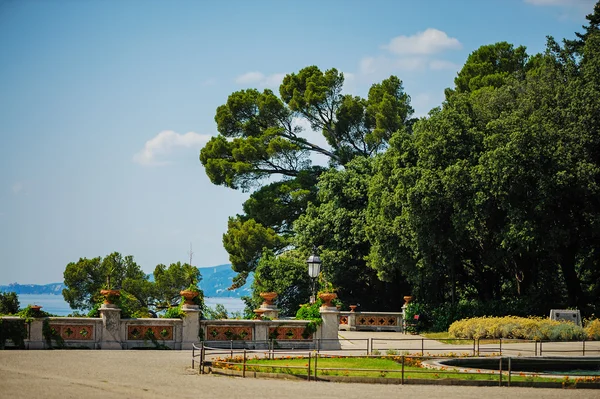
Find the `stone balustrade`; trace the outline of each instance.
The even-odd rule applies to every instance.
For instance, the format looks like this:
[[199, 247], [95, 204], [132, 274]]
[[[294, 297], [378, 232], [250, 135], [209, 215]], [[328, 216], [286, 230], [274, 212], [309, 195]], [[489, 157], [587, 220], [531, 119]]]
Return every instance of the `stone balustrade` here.
[[[100, 349], [130, 349], [146, 347], [151, 348], [159, 345], [178, 350], [192, 348], [192, 344], [201, 340], [214, 341], [227, 341], [234, 340], [255, 341], [318, 340], [323, 340], [321, 347], [325, 349], [336, 349], [340, 347], [337, 335], [338, 311], [334, 308], [321, 308], [323, 322], [314, 333], [307, 334], [308, 320], [200, 320], [198, 306], [184, 305], [182, 309], [186, 316], [182, 319], [150, 318], [120, 319], [121, 310], [113, 305], [103, 305], [100, 309], [101, 318], [73, 317], [59, 317], [37, 318], [28, 323], [23, 321], [27, 330], [26, 349], [43, 349], [48, 347], [43, 331], [45, 323], [54, 337], [59, 337], [65, 347]], [[23, 320], [18, 317], [2, 317], [8, 320]], [[56, 340], [51, 344], [56, 345]]]
[[339, 313], [339, 330], [362, 331], [390, 331], [403, 332], [403, 312], [373, 312], [343, 311]]

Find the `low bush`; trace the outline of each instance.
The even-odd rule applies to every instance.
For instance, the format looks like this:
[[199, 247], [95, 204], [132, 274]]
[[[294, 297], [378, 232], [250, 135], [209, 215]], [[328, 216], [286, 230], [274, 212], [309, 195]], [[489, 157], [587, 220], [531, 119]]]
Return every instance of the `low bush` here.
[[581, 327], [569, 322], [561, 322], [539, 317], [528, 317], [507, 316], [503, 317], [483, 317], [463, 319], [452, 323], [448, 330], [450, 335], [457, 338], [489, 338], [493, 339], [502, 338], [563, 341], [584, 339], [587, 335], [588, 339], [595, 339], [586, 334], [586, 331]]
[[598, 319], [594, 319], [586, 321], [584, 330], [586, 335], [587, 339], [592, 340], [600, 340], [600, 320]]
[[405, 316], [407, 320], [414, 320], [414, 315], [419, 315], [418, 330], [434, 332], [448, 331], [449, 326], [455, 321], [467, 318], [487, 316], [505, 316], [510, 314], [518, 316], [539, 315], [547, 314], [547, 311], [525, 299], [516, 298], [511, 300], [481, 302], [474, 300], [462, 300], [454, 304], [448, 303], [436, 305], [414, 302], [410, 303], [407, 308]]

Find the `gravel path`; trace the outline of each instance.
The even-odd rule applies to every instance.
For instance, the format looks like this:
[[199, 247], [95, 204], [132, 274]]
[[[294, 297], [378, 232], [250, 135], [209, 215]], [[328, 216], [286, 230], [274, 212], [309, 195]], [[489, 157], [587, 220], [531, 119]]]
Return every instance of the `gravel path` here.
[[383, 398], [398, 397], [463, 398], [562, 398], [598, 398], [598, 391], [592, 390], [489, 387], [475, 387], [348, 384], [317, 382], [246, 379], [205, 375], [201, 376], [189, 369], [191, 365], [191, 353], [187, 351], [126, 351], [56, 350], [50, 351], [36, 350], [24, 351], [0, 351], [0, 398], [115, 398], [249, 398], [296, 398], [300, 399], [341, 398]]

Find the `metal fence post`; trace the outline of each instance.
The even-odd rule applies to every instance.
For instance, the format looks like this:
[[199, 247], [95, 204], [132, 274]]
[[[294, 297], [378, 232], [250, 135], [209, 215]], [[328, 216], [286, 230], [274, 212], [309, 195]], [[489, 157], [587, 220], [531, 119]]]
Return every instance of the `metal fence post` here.
[[477, 339], [473, 338], [473, 357], [475, 357], [476, 353], [476, 340]]
[[511, 364], [511, 357], [509, 357], [508, 360], [508, 386], [510, 386], [511, 382], [511, 369], [512, 371]]
[[424, 340], [422, 337], [421, 342], [421, 356], [424, 356]]
[[405, 384], [404, 383], [404, 379], [405, 361], [405, 355], [402, 355], [401, 373], [401, 385]]
[[502, 386], [502, 357], [500, 357], [499, 364], [499, 386]]
[[585, 338], [582, 342], [582, 356], [585, 356], [585, 341], [586, 343]]
[[480, 356], [480, 338], [477, 338], [477, 356]]
[[374, 338], [370, 337], [367, 343], [367, 355], [371, 355], [373, 351], [373, 339]]
[[233, 358], [233, 340], [230, 340], [230, 358]]
[[540, 342], [539, 351], [539, 356], [543, 356], [543, 351], [542, 347], [543, 341], [538, 341]]
[[192, 370], [196, 369], [195, 368], [195, 345], [192, 345]]
[[204, 343], [202, 343], [201, 351], [200, 356], [199, 374], [204, 374], [204, 368], [205, 350]]
[[246, 350], [244, 347], [243, 356], [243, 368], [242, 377], [245, 378], [246, 372], [246, 363], [247, 357]]
[[311, 354], [309, 351], [308, 356], [307, 373], [307, 381], [309, 381], [310, 383], [311, 377]]
[[499, 348], [500, 354], [502, 357], [502, 338], [499, 338]]
[[315, 359], [314, 372], [314, 380], [317, 381], [317, 364], [319, 356], [319, 355], [318, 351], [315, 355]]

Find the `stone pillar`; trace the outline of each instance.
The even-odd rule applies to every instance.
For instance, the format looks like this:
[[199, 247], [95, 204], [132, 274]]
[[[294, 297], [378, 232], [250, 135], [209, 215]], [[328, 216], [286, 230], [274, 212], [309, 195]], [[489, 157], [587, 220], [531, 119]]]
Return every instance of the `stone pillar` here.
[[185, 314], [185, 317], [183, 319], [182, 334], [182, 338], [181, 349], [186, 350], [192, 349], [192, 344], [200, 342], [199, 333], [200, 326], [199, 315], [200, 311], [198, 305], [191, 305], [185, 304], [182, 306], [182, 310]]
[[120, 333], [120, 317], [121, 309], [113, 304], [104, 304], [99, 308], [102, 320], [102, 330], [100, 344], [100, 349], [123, 349]]
[[45, 345], [45, 341], [43, 335], [43, 319], [37, 318], [30, 322], [29, 329], [28, 340], [26, 341], [26, 345], [28, 349], [44, 349]]
[[269, 339], [269, 327], [271, 326], [268, 322], [259, 320], [254, 323], [254, 333], [253, 340], [256, 341], [268, 341]]
[[356, 331], [356, 321], [357, 313], [353, 311], [348, 316], [348, 327], [350, 331]]
[[320, 307], [320, 312], [322, 319], [322, 323], [318, 330], [317, 335], [322, 340], [320, 347], [321, 349], [330, 350], [336, 350], [341, 348], [338, 337], [339, 323], [339, 312], [336, 307], [325, 307]]
[[270, 319], [278, 319], [279, 309], [274, 305], [268, 305], [264, 303], [262, 303], [259, 309], [263, 310], [262, 316], [267, 317]]

